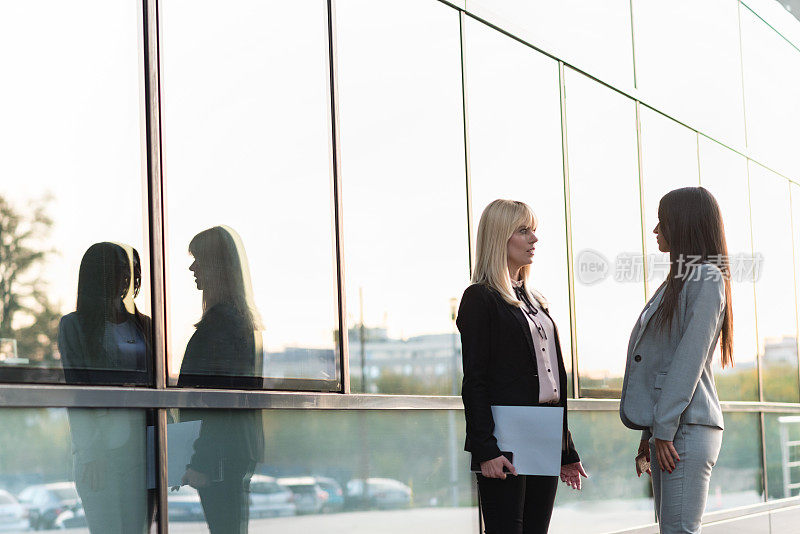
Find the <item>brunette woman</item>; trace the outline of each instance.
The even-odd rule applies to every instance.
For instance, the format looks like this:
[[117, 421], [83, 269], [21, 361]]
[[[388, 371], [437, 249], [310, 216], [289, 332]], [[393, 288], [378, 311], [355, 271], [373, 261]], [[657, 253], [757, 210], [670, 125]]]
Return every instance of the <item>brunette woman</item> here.
[[[626, 369], [620, 405], [620, 416], [625, 426], [643, 431], [638, 454], [648, 461], [655, 460], [651, 472], [656, 513], [662, 534], [701, 532], [701, 516], [705, 507], [710, 477], [721, 447], [723, 420], [712, 371], [712, 357], [720, 337], [722, 366], [733, 365], [733, 322], [727, 245], [720, 209], [714, 197], [703, 187], [686, 187], [669, 192], [661, 199], [658, 210], [658, 224], [654, 229], [659, 250], [670, 254], [671, 268], [667, 279], [655, 293], [635, 323], [628, 346]], [[642, 473], [637, 461], [637, 475]]]

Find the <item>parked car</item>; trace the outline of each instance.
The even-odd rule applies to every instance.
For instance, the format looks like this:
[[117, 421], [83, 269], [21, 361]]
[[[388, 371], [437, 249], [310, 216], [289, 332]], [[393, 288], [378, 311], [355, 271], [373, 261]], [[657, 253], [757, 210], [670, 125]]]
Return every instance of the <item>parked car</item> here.
[[274, 477], [256, 474], [252, 476], [250, 483], [250, 506], [249, 510], [251, 518], [271, 517], [280, 516], [288, 516], [295, 515], [297, 511], [294, 494], [292, 490], [277, 483]]
[[408, 507], [411, 503], [412, 490], [409, 486], [397, 480], [384, 478], [367, 478], [366, 481], [362, 479], [354, 479], [347, 482], [346, 503], [349, 509], [388, 509]]
[[174, 491], [170, 489], [167, 496], [168, 506], [168, 521], [204, 521], [205, 517], [199, 495], [196, 489], [192, 488], [191, 486], [185, 485]]
[[296, 510], [298, 514], [312, 514], [321, 512], [329, 498], [329, 494], [318, 485], [313, 477], [306, 477], [280, 478], [276, 481], [281, 485], [291, 490], [294, 495], [294, 502], [296, 506]]
[[340, 511], [343, 509], [345, 502], [343, 489], [336, 480], [326, 477], [314, 477], [316, 483], [328, 494], [328, 498], [323, 506], [322, 511], [324, 513], [331, 513]]
[[7, 530], [27, 530], [30, 526], [28, 509], [23, 505], [11, 494], [4, 490], [0, 490], [0, 531]]
[[27, 487], [19, 494], [18, 499], [28, 509], [30, 527], [36, 530], [41, 529], [50, 529], [55, 527], [55, 521], [62, 512], [75, 509], [79, 506], [80, 500], [74, 482], [57, 482], [53, 483], [36, 485]]

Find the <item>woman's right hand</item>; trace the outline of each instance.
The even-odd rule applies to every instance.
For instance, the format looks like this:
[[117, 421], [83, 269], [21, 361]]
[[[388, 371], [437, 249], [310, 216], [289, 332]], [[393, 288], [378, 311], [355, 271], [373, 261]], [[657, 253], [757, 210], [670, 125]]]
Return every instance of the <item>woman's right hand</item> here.
[[188, 467], [187, 468], [181, 480], [181, 485], [188, 485], [196, 489], [200, 489], [209, 485], [209, 477], [205, 474]]
[[[639, 448], [637, 456], [643, 454], [644, 454], [646, 459], [649, 464], [650, 460], [650, 451], [649, 440], [645, 439], [641, 439]], [[642, 472], [637, 461], [636, 466], [637, 476], [641, 476]], [[646, 473], [651, 475], [651, 470], [647, 469]]]
[[510, 461], [505, 456], [501, 455], [493, 459], [485, 461], [480, 463], [481, 473], [485, 478], [491, 478], [506, 479], [506, 474], [504, 471], [504, 467], [508, 468], [511, 474], [515, 476], [517, 475], [517, 471]]

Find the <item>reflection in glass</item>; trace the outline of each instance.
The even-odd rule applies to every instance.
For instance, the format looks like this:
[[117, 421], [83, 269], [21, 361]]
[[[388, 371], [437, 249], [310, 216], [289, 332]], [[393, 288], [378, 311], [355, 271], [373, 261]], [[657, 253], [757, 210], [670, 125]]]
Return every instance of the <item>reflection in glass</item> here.
[[191, 276], [187, 276], [186, 245], [199, 229], [225, 224], [236, 229], [246, 243], [254, 285], [254, 299], [268, 328], [263, 334], [264, 368], [258, 370], [270, 387], [294, 387], [291, 379], [338, 381], [336, 346], [337, 313], [329, 149], [330, 81], [328, 75], [327, 1], [303, 0], [292, 2], [236, 0], [220, 11], [218, 3], [209, 1], [166, 1], [159, 6], [159, 22], [167, 231], [168, 335], [170, 384], [176, 383], [187, 341], [194, 333], [201, 303]]
[[800, 154], [797, 150], [797, 140], [800, 136], [800, 99], [796, 98], [797, 90], [800, 85], [800, 52], [750, 10], [741, 5], [741, 20], [742, 59], [748, 147], [768, 166], [790, 176], [800, 176]]
[[658, 208], [661, 198], [668, 192], [682, 187], [699, 185], [697, 146], [697, 133], [648, 108], [641, 106], [640, 113], [642, 182], [644, 221], [644, 239], [647, 262], [648, 298], [652, 296], [666, 278], [670, 268], [669, 253], [659, 252], [653, 230], [658, 223]]
[[576, 412], [569, 413], [573, 438], [582, 455], [582, 461], [590, 475], [580, 492], [560, 491], [557, 496], [551, 527], [551, 532], [565, 532], [606, 533], [654, 522], [652, 491], [649, 478], [645, 475], [641, 478], [636, 477], [634, 462], [641, 434], [621, 427], [617, 412]]
[[110, 238], [129, 243], [140, 250], [143, 280], [139, 302], [142, 310], [149, 310], [149, 260], [143, 186], [143, 83], [140, 1], [92, 2], [80, 0], [66, 4], [53, 1], [36, 4], [0, 3], [0, 49], [15, 52], [0, 54], [0, 69], [5, 80], [15, 80], [0, 86], [0, 169], [4, 186], [0, 196], [0, 233], [2, 237], [0, 271], [0, 382], [64, 382], [61, 358], [56, 344], [60, 317], [74, 310], [80, 260], [89, 245]]
[[345, 0], [336, 4], [343, 199], [343, 215], [350, 368], [353, 392], [457, 394], [460, 381], [460, 349], [454, 323], [458, 297], [468, 284], [469, 273], [466, 190], [458, 12], [440, 3], [423, 0], [404, 2], [402, 10], [389, 0]]
[[[565, 81], [573, 247], [574, 255], [576, 324], [581, 396], [619, 397], [624, 369], [624, 354], [632, 326], [644, 303], [643, 266], [635, 108], [632, 101], [569, 69]], [[598, 322], [597, 317], [607, 317], [611, 310], [620, 320]]]
[[141, 286], [141, 266], [138, 252], [129, 246], [105, 242], [92, 245], [83, 256], [79, 272], [76, 311], [64, 316], [59, 323], [58, 345], [67, 383], [82, 384], [126, 383], [148, 383], [152, 372], [152, 353], [151, 346], [152, 324], [150, 318], [139, 312], [134, 302]]
[[469, 0], [469, 9], [498, 26], [577, 67], [602, 79], [629, 87], [633, 87], [633, 55], [631, 33], [630, 0], [607, 0], [603, 2], [587, 2], [583, 0], [533, 1], [507, 0]]
[[[134, 301], [141, 284], [141, 271], [138, 252], [129, 246], [104, 242], [91, 245], [82, 258], [78, 281], [77, 310], [62, 318], [59, 325], [58, 344], [67, 383], [90, 384], [148, 382], [151, 375], [151, 320], [137, 310]], [[86, 522], [92, 532], [125, 533], [146, 532], [151, 524], [155, 508], [154, 492], [147, 490], [141, 463], [145, 453], [145, 430], [148, 422], [143, 411], [82, 409], [71, 408], [67, 410], [74, 458], [75, 483]]]
[[[637, 87], [648, 102], [671, 114], [675, 114], [699, 130], [740, 146], [744, 146], [744, 123], [739, 32], [738, 3], [725, 0], [708, 0], [701, 2], [686, 0], [656, 3], [645, 0], [633, 0], [632, 5]], [[679, 26], [682, 30], [679, 36], [675, 31]]]
[[195, 260], [190, 266], [198, 290], [202, 292], [202, 318], [195, 326], [195, 331], [187, 345], [177, 386], [259, 387], [263, 358], [261, 338], [261, 319], [254, 302], [248, 262], [241, 239], [233, 229], [221, 225], [198, 233], [189, 244], [189, 250]]
[[[557, 63], [533, 50], [468, 17], [465, 26], [467, 99], [470, 146], [470, 170], [472, 201], [472, 220], [477, 222], [484, 207], [496, 198], [519, 198], [530, 204], [539, 219], [537, 257], [531, 268], [530, 284], [548, 299], [555, 322], [562, 325], [561, 340], [568, 380], [568, 389], [572, 391], [571, 354], [571, 336], [567, 335], [569, 320], [569, 299], [567, 273], [565, 204], [561, 139], [560, 95]], [[473, 235], [478, 228], [473, 224]]]
[[[190, 268], [194, 274], [197, 288], [202, 291], [203, 315], [187, 345], [177, 386], [222, 386], [232, 388], [257, 388], [263, 359], [260, 329], [260, 316], [254, 304], [247, 260], [240, 237], [231, 228], [217, 226], [201, 232], [192, 239], [188, 248], [195, 259]], [[191, 443], [191, 449], [178, 452], [189, 459], [180, 481], [171, 480], [170, 485], [177, 490], [184, 484], [196, 489], [211, 534], [246, 532], [249, 514], [249, 483], [257, 462], [264, 457], [264, 432], [260, 412], [253, 410], [227, 410], [207, 411], [183, 410], [173, 431], [196, 432], [196, 438]]]
[[751, 161], [749, 165], [753, 242], [754, 254], [764, 257], [755, 283], [758, 339], [758, 349], [762, 365], [762, 377], [764, 401], [799, 402], [800, 390], [798, 386], [798, 348], [795, 297], [790, 193], [788, 181]]
[[754, 413], [737, 413], [725, 412], [724, 417], [725, 430], [718, 459], [713, 469], [709, 486], [709, 493], [706, 505], [706, 512], [714, 511], [757, 503], [763, 501], [763, 481], [761, 461], [760, 430], [760, 416]]
[[721, 400], [758, 401], [758, 381], [756, 361], [758, 350], [754, 293], [754, 281], [749, 194], [747, 178], [747, 161], [744, 157], [705, 137], [699, 136], [699, 153], [701, 184], [715, 196], [722, 212], [731, 264], [731, 293], [733, 302], [734, 366], [722, 369], [719, 343], [713, 356], [715, 378], [718, 394]]
[[790, 465], [800, 461], [800, 447], [796, 444], [800, 443], [800, 416], [793, 414], [765, 414], [765, 440], [768, 487], [767, 498], [771, 500], [793, 497], [800, 495], [800, 467]]
[[0, 530], [18, 532], [32, 530], [69, 529], [74, 533], [113, 534], [141, 534], [149, 531], [155, 507], [153, 496], [155, 473], [147, 461], [145, 414], [142, 410], [111, 409], [7, 409], [0, 412], [0, 504]]
[[[267, 440], [249, 483], [248, 524], [238, 530], [220, 530], [224, 532], [384, 532], [393, 525], [405, 532], [430, 532], [453, 534], [477, 531], [477, 500], [474, 488], [474, 476], [468, 471], [469, 457], [462, 449], [463, 416], [457, 411], [379, 411], [265, 410], [252, 412], [267, 431]], [[188, 486], [168, 493], [170, 529], [190, 533], [206, 532], [201, 491], [199, 495]], [[168, 424], [168, 441], [186, 439], [179, 430], [180, 424]], [[178, 461], [170, 464], [169, 479], [180, 478], [184, 470]], [[207, 444], [228, 449], [228, 436], [216, 436]], [[220, 506], [238, 506], [235, 495], [229, 494], [219, 500]], [[196, 410], [196, 414], [204, 421], [219, 410]]]

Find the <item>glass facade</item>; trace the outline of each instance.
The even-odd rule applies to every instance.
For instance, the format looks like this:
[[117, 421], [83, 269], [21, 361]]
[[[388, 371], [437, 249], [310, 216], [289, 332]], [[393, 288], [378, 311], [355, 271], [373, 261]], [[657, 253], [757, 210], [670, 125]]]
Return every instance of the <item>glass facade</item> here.
[[[640, 434], [623, 428], [617, 414], [630, 327], [666, 274], [667, 258], [657, 250], [653, 234], [660, 197], [674, 188], [700, 184], [713, 192], [722, 210], [733, 269], [734, 367], [714, 367], [726, 428], [705, 511], [706, 531], [766, 532], [795, 522], [800, 489], [800, 371], [798, 344], [800, 292], [800, 162], [797, 150], [800, 22], [767, 25], [759, 3], [719, 0], [654, 6], [644, 1], [585, 2], [321, 0], [216, 3], [163, 0], [104, 2], [81, 0], [69, 5], [0, 5], [0, 67], [9, 81], [0, 87], [0, 364], [0, 529], [69, 528], [76, 532], [323, 532], [479, 532], [476, 489], [464, 450], [461, 352], [454, 316], [474, 262], [477, 221], [493, 198], [515, 198], [530, 203], [539, 218], [531, 284], [546, 296], [559, 331], [567, 371], [571, 432], [590, 477], [579, 494], [563, 487], [558, 494], [550, 532], [655, 532], [650, 482], [635, 477], [633, 461]], [[670, 30], [685, 27], [685, 40]]]
[[[255, 313], [258, 358], [245, 369], [230, 370], [232, 375], [263, 378], [267, 386], [292, 388], [293, 379], [339, 380], [336, 343], [337, 317], [332, 203], [328, 151], [329, 96], [326, 25], [327, 11], [324, 1], [291, 2], [276, 6], [261, 2], [235, 2], [220, 12], [215, 2], [201, 4], [169, 1], [160, 4], [159, 15], [165, 200], [169, 345], [168, 373], [171, 384], [226, 386], [220, 362], [196, 354], [197, 341], [205, 338], [199, 319], [216, 306], [213, 316], [232, 316], [225, 309], [232, 300], [245, 300], [251, 315]], [[234, 239], [239, 244], [236, 258], [224, 251]], [[239, 279], [245, 291], [233, 290], [227, 280]], [[222, 226], [224, 230], [204, 231]]]

